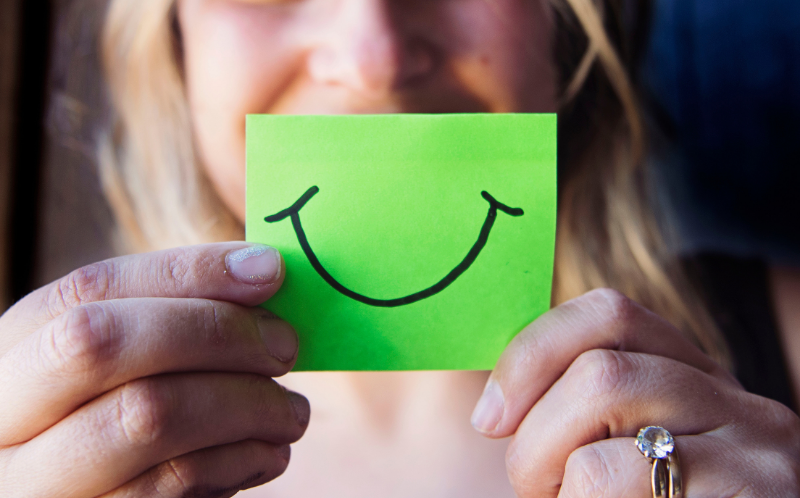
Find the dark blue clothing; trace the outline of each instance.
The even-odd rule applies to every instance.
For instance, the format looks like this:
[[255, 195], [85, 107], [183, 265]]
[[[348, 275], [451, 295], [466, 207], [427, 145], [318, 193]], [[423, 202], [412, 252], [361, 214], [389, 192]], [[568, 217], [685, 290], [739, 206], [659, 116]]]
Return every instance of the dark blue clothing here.
[[683, 239], [682, 251], [689, 254], [706, 251], [761, 257], [771, 261], [800, 263], [800, 0], [655, 0], [652, 35], [641, 75], [645, 88], [649, 89], [668, 119], [667, 134], [674, 139], [672, 153], [661, 160], [661, 177], [665, 180]]

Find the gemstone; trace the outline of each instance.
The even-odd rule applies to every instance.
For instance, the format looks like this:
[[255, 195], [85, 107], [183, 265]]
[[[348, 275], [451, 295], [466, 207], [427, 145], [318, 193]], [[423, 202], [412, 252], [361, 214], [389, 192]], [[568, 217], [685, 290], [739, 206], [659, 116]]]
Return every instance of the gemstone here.
[[648, 426], [640, 430], [636, 439], [636, 445], [645, 457], [650, 458], [663, 459], [673, 452], [674, 448], [674, 440], [671, 434], [662, 427]]

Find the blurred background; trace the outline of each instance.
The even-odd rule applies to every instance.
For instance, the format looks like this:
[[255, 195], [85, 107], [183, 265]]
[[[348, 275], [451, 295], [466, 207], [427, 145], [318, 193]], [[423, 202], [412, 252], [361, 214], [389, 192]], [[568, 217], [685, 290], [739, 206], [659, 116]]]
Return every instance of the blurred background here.
[[111, 241], [113, 218], [102, 196], [96, 173], [93, 141], [94, 131], [107, 115], [106, 101], [98, 64], [97, 40], [106, 0], [1, 0], [0, 5], [0, 197], [0, 248], [3, 254], [0, 269], [0, 305], [3, 309], [32, 290], [79, 266], [111, 256], [113, 252]]
[[[651, 121], [659, 131], [652, 160], [660, 200], [672, 209], [679, 235], [679, 250], [687, 255], [712, 251], [765, 260], [769, 263], [800, 266], [800, 47], [800, 3], [796, 0], [654, 0], [650, 39], [638, 74], [651, 114]], [[112, 240], [113, 219], [98, 186], [92, 141], [97, 125], [107, 119], [108, 109], [99, 70], [97, 40], [106, 0], [1, 0], [0, 5], [0, 254], [0, 310], [31, 290], [82, 265], [113, 255]]]

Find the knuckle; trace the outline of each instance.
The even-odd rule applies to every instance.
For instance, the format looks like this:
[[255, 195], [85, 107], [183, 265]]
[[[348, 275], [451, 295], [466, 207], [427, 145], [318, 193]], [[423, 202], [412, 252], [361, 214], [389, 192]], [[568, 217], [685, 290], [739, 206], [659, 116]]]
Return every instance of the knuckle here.
[[222, 348], [232, 340], [232, 328], [229, 323], [228, 316], [230, 311], [224, 303], [207, 300], [197, 300], [193, 303], [196, 307], [195, 314], [198, 318], [198, 328], [202, 332], [204, 340], [214, 348]]
[[154, 477], [154, 487], [157, 491], [159, 496], [169, 497], [180, 496], [194, 496], [200, 486], [201, 474], [196, 467], [190, 460], [177, 458], [166, 461], [159, 466]]
[[788, 448], [792, 456], [800, 462], [800, 417], [792, 410], [781, 403], [773, 400], [762, 399], [763, 409], [759, 411], [771, 422], [768, 424], [764, 424], [763, 427], [769, 427], [771, 431], [780, 435], [780, 440], [784, 442], [784, 447]]
[[769, 403], [772, 409], [772, 413], [776, 423], [775, 426], [784, 428], [788, 431], [800, 437], [800, 417], [792, 410], [785, 405], [779, 402], [773, 400], [769, 400]]
[[557, 345], [555, 345], [550, 335], [542, 334], [524, 334], [520, 333], [512, 343], [513, 351], [512, 362], [522, 367], [527, 371], [545, 363], [556, 354]]
[[571, 497], [607, 497], [611, 486], [612, 474], [609, 463], [601, 452], [591, 446], [584, 446], [574, 451], [568, 458], [565, 469], [560, 496]]
[[165, 279], [180, 286], [184, 284], [187, 278], [192, 272], [192, 259], [189, 253], [189, 249], [183, 248], [179, 248], [172, 252], [168, 257], [167, 264], [162, 266], [165, 270]]
[[209, 269], [215, 267], [217, 262], [212, 255], [195, 247], [181, 247], [163, 253], [163, 259], [158, 266], [161, 270], [157, 276], [157, 281], [161, 288], [169, 290], [185, 287], [190, 282], [202, 282], [204, 275], [208, 273]]
[[115, 279], [116, 268], [113, 262], [107, 261], [93, 264], [77, 269], [57, 282], [47, 297], [47, 305], [53, 317], [68, 309], [76, 307], [89, 302], [105, 300], [107, 297]]
[[267, 462], [262, 465], [263, 469], [257, 469], [257, 462], [248, 462], [245, 466], [256, 468], [250, 475], [232, 485], [218, 484], [212, 483], [208, 476], [202, 469], [197, 459], [185, 456], [172, 459], [162, 463], [150, 474], [151, 488], [155, 496], [167, 498], [172, 497], [212, 498], [226, 496], [230, 496], [237, 491], [261, 484], [281, 475], [285, 471], [286, 465], [273, 470]]
[[624, 386], [632, 372], [632, 367], [629, 362], [625, 361], [620, 353], [608, 350], [593, 350], [582, 353], [569, 368], [566, 374], [567, 381], [574, 391], [578, 391], [585, 400], [593, 402], [612, 396]]
[[190, 271], [191, 264], [190, 263], [191, 258], [188, 255], [188, 249], [184, 248], [178, 248], [161, 254], [161, 261], [158, 261], [157, 266], [158, 270], [155, 279], [155, 281], [159, 288], [167, 291], [171, 290], [177, 286], [183, 285]]
[[41, 349], [41, 357], [59, 374], [96, 374], [101, 371], [103, 366], [113, 363], [113, 359], [118, 353], [120, 346], [119, 337], [115, 334], [114, 317], [106, 308], [96, 303], [92, 303], [68, 310], [51, 326], [49, 333], [43, 335], [44, 343]]
[[602, 321], [608, 325], [622, 324], [627, 323], [634, 319], [640, 310], [640, 305], [617, 290], [606, 288], [602, 288], [593, 290], [585, 295], [587, 301], [598, 313]]
[[137, 448], [149, 446], [161, 440], [169, 427], [172, 411], [171, 398], [166, 388], [155, 381], [150, 379], [141, 379], [123, 386], [118, 390], [114, 411], [121, 436], [128, 446]]

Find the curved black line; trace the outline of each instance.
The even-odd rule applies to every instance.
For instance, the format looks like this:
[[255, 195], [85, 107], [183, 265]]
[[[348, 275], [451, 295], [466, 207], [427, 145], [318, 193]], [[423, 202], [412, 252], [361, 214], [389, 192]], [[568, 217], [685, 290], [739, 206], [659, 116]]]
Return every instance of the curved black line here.
[[518, 217], [524, 215], [524, 211], [520, 208], [512, 208], [499, 202], [486, 191], [481, 192], [482, 197], [489, 203], [490, 207], [477, 240], [464, 259], [458, 265], [436, 284], [426, 289], [402, 298], [385, 300], [370, 298], [354, 292], [340, 284], [337, 280], [326, 271], [311, 248], [301, 224], [299, 212], [311, 198], [319, 192], [319, 188], [315, 186], [309, 189], [290, 207], [264, 219], [268, 223], [275, 223], [290, 217], [299, 242], [310, 263], [322, 278], [332, 287], [341, 293], [353, 299], [368, 305], [379, 307], [396, 307], [413, 303], [434, 295], [442, 291], [452, 283], [470, 267], [486, 244], [499, 210], [511, 216]]

